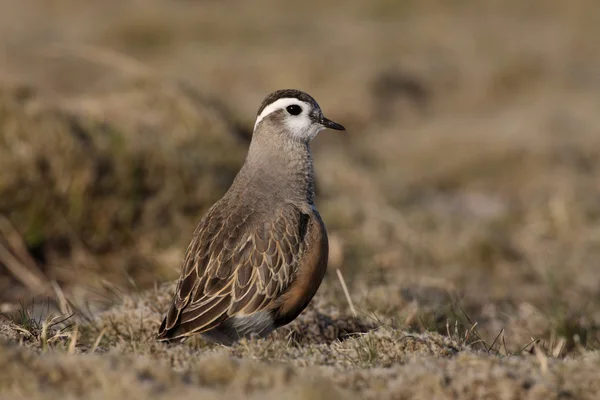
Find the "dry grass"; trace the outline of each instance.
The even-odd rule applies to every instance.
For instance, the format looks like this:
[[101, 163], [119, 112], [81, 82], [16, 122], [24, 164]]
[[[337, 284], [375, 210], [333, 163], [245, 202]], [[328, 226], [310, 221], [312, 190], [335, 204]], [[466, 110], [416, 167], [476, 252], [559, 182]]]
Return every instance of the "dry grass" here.
[[[280, 397], [283, 391], [301, 398], [381, 398], [596, 398], [600, 368], [600, 280], [596, 279], [600, 250], [600, 97], [600, 54], [597, 50], [600, 8], [594, 0], [462, 1], [350, 1], [343, 4], [308, 1], [292, 5], [271, 0], [257, 2], [109, 1], [100, 3], [65, 0], [4, 1], [0, 6], [0, 256], [2, 392], [13, 397], [125, 397]], [[296, 322], [264, 341], [244, 342], [228, 350], [196, 340], [167, 347], [152, 340], [172, 287], [185, 247], [198, 218], [226, 189], [243, 160], [255, 109], [265, 93], [280, 87], [298, 87], [316, 96], [327, 115], [349, 128], [347, 134], [323, 133], [313, 145], [318, 181], [318, 205], [331, 237], [330, 270], [314, 303]]]
[[[0, 357], [5, 367], [0, 389], [13, 397], [42, 398], [71, 396], [89, 398], [113, 396], [172, 398], [176, 396], [225, 396], [233, 398], [249, 398], [286, 396], [301, 399], [324, 398], [421, 398], [431, 396], [435, 398], [542, 398], [548, 396], [570, 398], [593, 398], [599, 389], [597, 377], [600, 360], [597, 352], [583, 352], [579, 357], [555, 357], [538, 347], [509, 356], [475, 350], [466, 343], [473, 330], [447, 336], [434, 333], [410, 333], [389, 325], [375, 326], [337, 314], [333, 323], [314, 309], [328, 310], [324, 304], [316, 304], [289, 327], [264, 340], [244, 341], [231, 348], [206, 343], [199, 339], [176, 345], [167, 345], [153, 341], [159, 315], [155, 308], [168, 302], [169, 286], [143, 294], [124, 298], [122, 304], [80, 325], [62, 326], [56, 323], [22, 320], [20, 325], [5, 322], [0, 329]], [[332, 329], [337, 328], [349, 319], [354, 320], [354, 327], [347, 323], [345, 336], [331, 336]], [[311, 327], [312, 331], [295, 336], [304, 327]]]

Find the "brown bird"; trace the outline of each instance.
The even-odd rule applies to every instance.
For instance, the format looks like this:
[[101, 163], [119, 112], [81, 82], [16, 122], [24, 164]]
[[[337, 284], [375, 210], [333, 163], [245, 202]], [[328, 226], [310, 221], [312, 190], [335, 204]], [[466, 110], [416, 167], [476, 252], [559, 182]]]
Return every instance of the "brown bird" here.
[[170, 340], [184, 338], [197, 333], [212, 341], [229, 345], [244, 337], [265, 337], [275, 329], [293, 321], [310, 302], [320, 285], [326, 271], [328, 255], [328, 241], [325, 226], [314, 204], [314, 172], [309, 143], [322, 129], [346, 130], [343, 126], [324, 117], [318, 104], [310, 95], [297, 90], [287, 89], [273, 92], [264, 99], [258, 111], [253, 134], [246, 160], [227, 193], [209, 209], [196, 228], [181, 267], [181, 272], [172, 303], [159, 329], [158, 340]]

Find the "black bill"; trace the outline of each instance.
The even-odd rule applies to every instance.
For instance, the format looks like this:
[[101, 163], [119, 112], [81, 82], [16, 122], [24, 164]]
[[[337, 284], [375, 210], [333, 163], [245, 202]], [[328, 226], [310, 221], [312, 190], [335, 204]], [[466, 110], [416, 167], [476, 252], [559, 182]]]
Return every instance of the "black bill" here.
[[322, 117], [320, 121], [319, 121], [321, 125], [327, 128], [335, 130], [344, 131], [345, 129], [343, 126], [328, 119], [324, 117]]

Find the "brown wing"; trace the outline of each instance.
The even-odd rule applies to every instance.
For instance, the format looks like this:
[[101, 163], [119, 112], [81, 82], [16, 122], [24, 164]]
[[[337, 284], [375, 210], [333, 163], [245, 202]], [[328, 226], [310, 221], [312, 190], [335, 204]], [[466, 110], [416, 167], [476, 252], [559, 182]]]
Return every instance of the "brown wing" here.
[[299, 262], [297, 275], [293, 283], [289, 288], [280, 298], [280, 307], [276, 310], [275, 317], [275, 325], [279, 327], [293, 321], [305, 308], [313, 298], [321, 284], [327, 269], [328, 255], [329, 248], [327, 234], [325, 226], [318, 212], [314, 210], [309, 221], [305, 241], [306, 245], [302, 253], [302, 257]]
[[[241, 206], [232, 212], [231, 208], [215, 206], [201, 221], [188, 248], [172, 304], [159, 330], [158, 340], [172, 339], [211, 330], [233, 315], [247, 315], [265, 309], [288, 288], [296, 274], [307, 226], [308, 216], [292, 205], [288, 204], [273, 212], [269, 218], [257, 216], [249, 206]], [[228, 209], [227, 214], [221, 213], [221, 209]]]

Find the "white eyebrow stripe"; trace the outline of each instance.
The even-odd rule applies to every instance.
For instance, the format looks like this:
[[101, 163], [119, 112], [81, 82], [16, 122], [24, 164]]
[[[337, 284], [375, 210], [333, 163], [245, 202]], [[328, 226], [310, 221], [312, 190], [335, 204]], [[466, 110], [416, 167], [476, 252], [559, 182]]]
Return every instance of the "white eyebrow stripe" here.
[[310, 105], [307, 103], [300, 100], [296, 98], [281, 98], [272, 103], [264, 108], [262, 112], [258, 116], [255, 123], [254, 130], [258, 124], [267, 116], [272, 113], [280, 109], [284, 109], [290, 105], [297, 105], [305, 107]]

